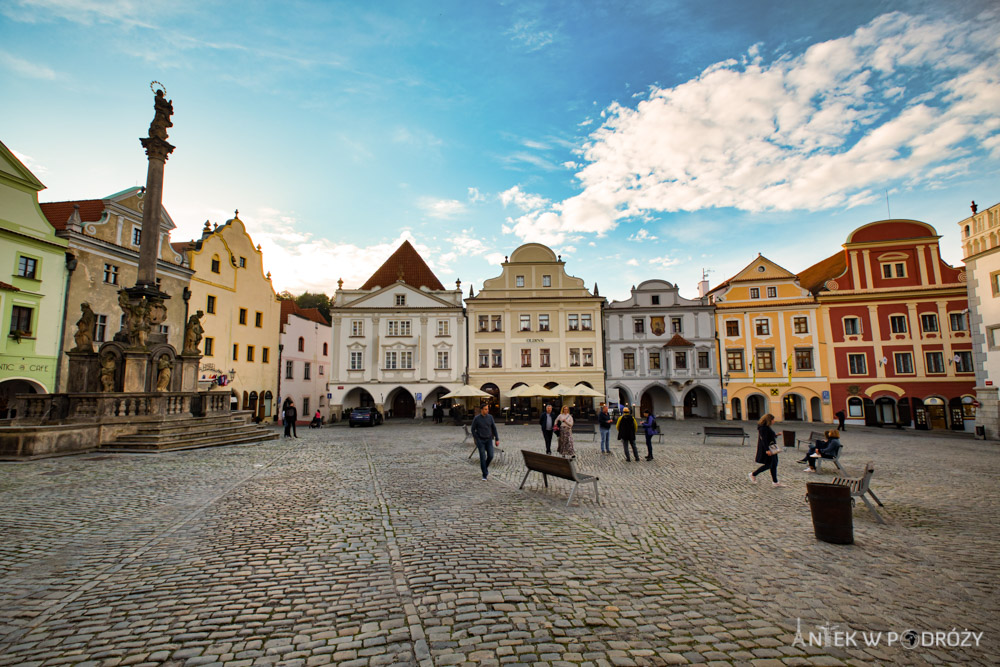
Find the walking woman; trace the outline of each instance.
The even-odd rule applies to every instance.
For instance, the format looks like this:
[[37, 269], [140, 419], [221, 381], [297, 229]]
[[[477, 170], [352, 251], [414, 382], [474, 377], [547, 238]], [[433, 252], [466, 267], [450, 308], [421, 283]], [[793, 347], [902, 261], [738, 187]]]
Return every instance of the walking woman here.
[[777, 435], [771, 427], [775, 418], [770, 412], [761, 418], [758, 424], [758, 431], [759, 435], [755, 461], [761, 464], [759, 468], [748, 475], [750, 481], [756, 484], [756, 476], [770, 469], [773, 485], [778, 488], [787, 486], [778, 482], [777, 474], [778, 458], [776, 439]]
[[563, 405], [561, 413], [556, 419], [554, 428], [558, 433], [558, 439], [557, 452], [565, 457], [569, 458], [575, 455], [572, 429], [574, 422], [573, 418], [570, 414], [570, 409], [568, 405]]

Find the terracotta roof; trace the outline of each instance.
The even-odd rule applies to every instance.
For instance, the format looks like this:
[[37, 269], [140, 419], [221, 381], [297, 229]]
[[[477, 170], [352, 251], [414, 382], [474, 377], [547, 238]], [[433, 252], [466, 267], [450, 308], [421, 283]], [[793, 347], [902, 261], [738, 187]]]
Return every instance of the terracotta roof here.
[[418, 288], [423, 287], [433, 290], [445, 291], [443, 286], [414, 248], [409, 241], [405, 241], [368, 280], [360, 289], [367, 290], [376, 287], [387, 287], [400, 280], [411, 286]]
[[11, 291], [16, 292], [21, 290], [14, 286], [1, 281], [0, 282], [0, 290]]
[[192, 241], [183, 241], [179, 242], [171, 242], [170, 245], [176, 252], [182, 254], [190, 248], [193, 243]]
[[289, 299], [280, 301], [281, 311], [281, 326], [287, 325], [289, 316], [294, 314], [305, 319], [319, 323], [325, 326], [330, 326], [330, 322], [328, 322], [317, 308], [301, 308], [296, 304], [294, 300]]
[[675, 334], [663, 347], [692, 347], [695, 345], [688, 341], [679, 334]]
[[94, 222], [100, 220], [105, 210], [104, 200], [98, 199], [89, 200], [64, 201], [60, 202], [40, 203], [40, 208], [54, 228], [62, 230], [66, 228], [66, 224], [73, 212], [74, 205], [79, 205], [81, 222]]
[[799, 282], [802, 287], [814, 293], [823, 288], [827, 280], [838, 277], [843, 274], [846, 269], [846, 254], [843, 250], [823, 260], [804, 270], [798, 274]]

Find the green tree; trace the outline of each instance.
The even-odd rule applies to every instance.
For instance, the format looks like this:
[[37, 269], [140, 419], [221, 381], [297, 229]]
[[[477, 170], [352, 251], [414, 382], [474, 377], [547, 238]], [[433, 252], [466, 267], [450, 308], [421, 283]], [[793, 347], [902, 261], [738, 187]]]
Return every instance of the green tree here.
[[326, 294], [320, 293], [312, 293], [307, 291], [300, 295], [295, 297], [295, 301], [298, 306], [302, 308], [317, 308], [326, 320], [330, 322], [330, 311], [331, 303], [330, 299]]

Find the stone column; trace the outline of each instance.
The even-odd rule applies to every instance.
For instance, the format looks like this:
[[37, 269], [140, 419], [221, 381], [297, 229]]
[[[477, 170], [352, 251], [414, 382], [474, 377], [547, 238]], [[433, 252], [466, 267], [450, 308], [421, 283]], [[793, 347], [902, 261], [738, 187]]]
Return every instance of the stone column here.
[[980, 404], [976, 411], [975, 426], [985, 428], [985, 440], [1000, 440], [1000, 400], [998, 400], [998, 388], [994, 386], [976, 386], [975, 390], [977, 400]]

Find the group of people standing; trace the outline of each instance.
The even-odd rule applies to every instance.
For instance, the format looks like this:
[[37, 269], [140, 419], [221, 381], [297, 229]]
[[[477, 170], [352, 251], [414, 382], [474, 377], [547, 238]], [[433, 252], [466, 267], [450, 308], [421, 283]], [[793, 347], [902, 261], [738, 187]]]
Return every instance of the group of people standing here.
[[[618, 440], [622, 441], [626, 461], [639, 460], [636, 442], [637, 433], [641, 427], [645, 436], [647, 451], [646, 461], [653, 460], [652, 437], [658, 432], [655, 420], [649, 411], [645, 411], [642, 422], [638, 422], [631, 414], [628, 407], [624, 408], [621, 416], [615, 421], [610, 413], [606, 404], [602, 404], [598, 417], [598, 425], [601, 441], [601, 454], [610, 454], [610, 429], [614, 422], [618, 435]], [[557, 453], [567, 457], [575, 456], [573, 437], [573, 418], [569, 413], [569, 406], [563, 406], [560, 414], [554, 415], [552, 405], [546, 405], [545, 410], [541, 415], [539, 421], [547, 454], [551, 454], [551, 444], [554, 433], [558, 435]], [[630, 445], [632, 457], [629, 450]]]

